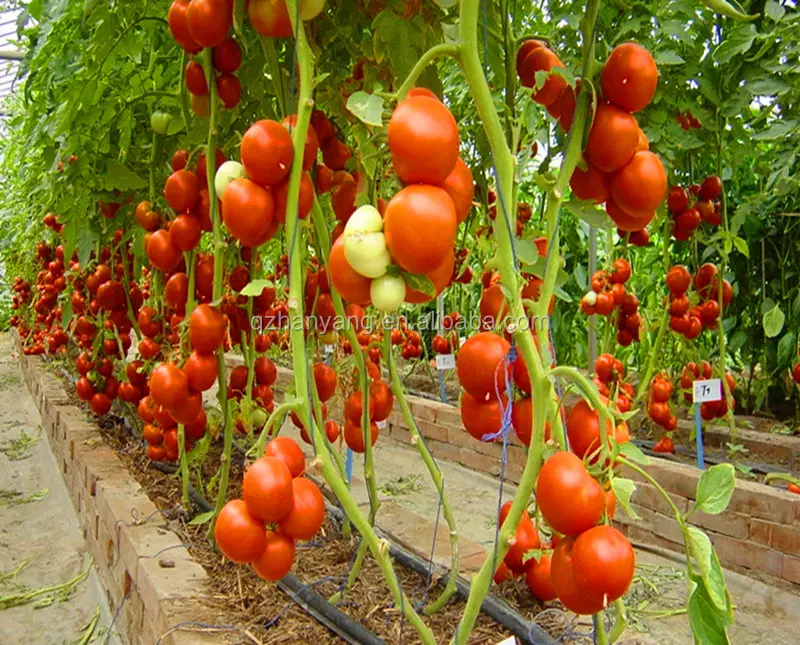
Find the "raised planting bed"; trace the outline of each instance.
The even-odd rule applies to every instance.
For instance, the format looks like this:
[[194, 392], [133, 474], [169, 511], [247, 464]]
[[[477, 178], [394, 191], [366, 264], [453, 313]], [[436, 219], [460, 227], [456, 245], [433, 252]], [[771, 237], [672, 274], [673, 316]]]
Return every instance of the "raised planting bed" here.
[[[140, 442], [133, 436], [123, 419], [109, 414], [100, 424], [87, 416], [65, 381], [49, 370], [44, 358], [20, 356], [21, 371], [40, 411], [44, 427], [81, 522], [111, 608], [116, 616], [114, 627], [126, 643], [168, 644], [267, 642], [282, 643], [351, 643], [417, 642], [415, 634], [394, 605], [376, 563], [369, 557], [353, 588], [335, 608], [324, 599], [340, 588], [353, 561], [357, 539], [342, 537], [336, 511], [331, 512], [319, 537], [299, 547], [293, 574], [276, 586], [263, 582], [247, 566], [231, 564], [210, 546], [205, 536], [207, 525], [190, 525], [190, 514], [180, 506], [180, 482], [146, 459]], [[495, 643], [515, 633], [523, 642], [550, 645], [572, 628], [570, 615], [554, 607], [546, 608], [533, 600], [521, 580], [502, 592], [513, 608], [491, 597], [485, 604], [469, 643]], [[420, 555], [393, 543], [390, 547], [401, 584], [413, 603], [426, 599], [427, 563]], [[461, 579], [458, 596], [427, 621], [440, 643], [449, 640], [462, 614], [469, 583]], [[229, 496], [238, 496], [242, 465], [233, 464]], [[212, 476], [218, 456], [212, 452], [205, 463], [204, 482]], [[197, 510], [208, 509], [198, 493], [194, 494]], [[439, 590], [435, 585], [428, 593], [433, 597]]]

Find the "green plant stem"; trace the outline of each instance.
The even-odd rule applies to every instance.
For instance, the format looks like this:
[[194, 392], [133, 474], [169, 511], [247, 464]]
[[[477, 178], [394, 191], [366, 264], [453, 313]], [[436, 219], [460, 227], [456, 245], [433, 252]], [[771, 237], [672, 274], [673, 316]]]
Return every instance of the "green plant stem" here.
[[182, 53], [179, 83], [178, 94], [179, 104], [181, 109], [181, 113], [184, 124], [184, 129], [188, 132], [190, 117], [187, 93], [188, 91], [185, 85], [185, 70], [188, 56], [184, 49]]
[[641, 379], [638, 384], [634, 407], [639, 405], [649, 388], [649, 384], [655, 370], [656, 363], [662, 359], [660, 352], [669, 324], [669, 309], [665, 307], [660, 319], [659, 328], [654, 346], [649, 355], [647, 363]]
[[259, 40], [272, 77], [279, 114], [283, 117], [288, 115], [286, 90], [284, 84], [284, 80], [275, 44], [274, 39], [260, 35]]
[[[254, 447], [256, 456], [259, 457], [263, 456], [268, 438], [272, 438], [272, 428], [276, 427], [279, 429], [286, 414], [296, 411], [302, 407], [304, 402], [302, 400], [292, 399], [293, 400], [283, 402], [276, 407], [270, 415], [265, 424]], [[280, 419], [280, 422], [276, 424]]]
[[447, 56], [456, 57], [459, 52], [459, 47], [455, 44], [442, 43], [434, 46], [427, 50], [420, 58], [409, 73], [403, 83], [395, 93], [395, 97], [399, 101], [403, 99], [407, 93], [414, 85], [419, 77], [428, 65], [434, 61], [437, 57]]
[[433, 458], [422, 437], [412, 413], [399, 376], [391, 342], [391, 330], [384, 328], [384, 349], [394, 397], [398, 403], [411, 436], [411, 443], [415, 445], [428, 470], [435, 487], [441, 499], [442, 511], [449, 530], [451, 554], [451, 567], [447, 584], [438, 599], [429, 603], [424, 610], [425, 615], [431, 615], [439, 611], [456, 592], [456, 581], [459, 569], [458, 530], [444, 487], [444, 477]]
[[[201, 53], [209, 91], [210, 107], [208, 135], [205, 151], [207, 187], [209, 194], [209, 208], [212, 221], [214, 268], [212, 299], [216, 303], [221, 300], [223, 288], [223, 267], [225, 244], [223, 238], [214, 181], [216, 150], [216, 121], [219, 109], [210, 48], [207, 48]], [[223, 451], [220, 457], [220, 468], [219, 487], [213, 517], [209, 524], [208, 537], [213, 540], [215, 522], [226, 501], [233, 441], [233, 429], [228, 408], [226, 381], [226, 370], [224, 350], [222, 346], [217, 349], [218, 377], [218, 400], [223, 420]]]
[[[296, 37], [297, 59], [300, 72], [297, 121], [293, 132], [294, 156], [289, 182], [286, 216], [286, 240], [295, 244], [286, 250], [290, 258], [289, 269], [289, 293], [290, 329], [293, 351], [294, 380], [297, 396], [309, 402], [308, 379], [308, 356], [300, 349], [305, 347], [303, 326], [292, 324], [293, 320], [303, 317], [303, 305], [302, 258], [299, 250], [301, 235], [294, 236], [295, 227], [299, 225], [298, 216], [298, 202], [304, 145], [312, 108], [313, 74], [312, 54], [306, 38], [304, 25], [295, 25]], [[322, 437], [323, 430], [316, 427], [308, 406], [304, 404], [298, 412], [314, 443], [318, 467], [334, 494], [340, 502], [345, 513], [361, 535], [380, 567], [397, 607], [403, 611], [406, 619], [418, 633], [421, 641], [427, 645], [435, 645], [434, 634], [423, 622], [402, 590], [388, 553], [388, 543], [378, 538], [373, 528], [361, 512], [346, 483], [337, 470], [326, 449]], [[297, 0], [288, 0], [290, 16], [295, 16]]]
[[180, 467], [182, 488], [182, 493], [181, 497], [183, 508], [190, 509], [189, 486], [189, 478], [188, 461], [185, 448], [186, 448], [185, 431], [184, 424], [178, 424], [178, 443], [180, 459]]
[[800, 486], [800, 478], [791, 475], [787, 473], [770, 473], [765, 476], [764, 483], [769, 484], [773, 481], [785, 481]]
[[151, 208], [155, 208], [156, 188], [155, 176], [158, 156], [158, 146], [160, 135], [153, 131], [151, 139], [151, 152], [148, 177], [149, 180], [148, 185], [149, 191], [148, 195]]
[[613, 602], [617, 613], [617, 618], [610, 634], [609, 635], [609, 643], [615, 643], [623, 634], [627, 626], [627, 621], [625, 607], [621, 597]]
[[609, 641], [603, 620], [603, 616], [602, 613], [597, 613], [592, 616], [595, 632], [595, 637], [594, 641], [595, 645], [608, 645]]

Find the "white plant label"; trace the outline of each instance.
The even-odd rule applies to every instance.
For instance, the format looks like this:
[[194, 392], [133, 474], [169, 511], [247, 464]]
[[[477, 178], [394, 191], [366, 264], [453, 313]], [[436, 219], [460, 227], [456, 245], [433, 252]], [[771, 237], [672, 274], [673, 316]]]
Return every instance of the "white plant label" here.
[[516, 645], [519, 643], [518, 642], [515, 636], [511, 636], [501, 641], [496, 645]]
[[376, 422], [377, 428], [378, 426], [379, 430], [383, 430], [385, 429], [387, 425], [387, 421], [385, 420], [381, 421]]
[[442, 370], [451, 370], [455, 368], [455, 358], [453, 354], [438, 354], [436, 358], [437, 369]]
[[325, 345], [324, 346], [324, 352], [326, 355], [330, 355], [334, 353], [335, 347], [335, 345], [331, 344], [327, 344]]
[[698, 380], [694, 381], [693, 399], [695, 403], [699, 403], [711, 401], [718, 401], [722, 399], [722, 394], [721, 379], [708, 379], [706, 380]]

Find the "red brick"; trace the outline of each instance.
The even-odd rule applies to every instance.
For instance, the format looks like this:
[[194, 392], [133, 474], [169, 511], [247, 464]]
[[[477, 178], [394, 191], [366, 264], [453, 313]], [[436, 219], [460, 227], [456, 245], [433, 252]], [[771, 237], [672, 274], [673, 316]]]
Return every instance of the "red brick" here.
[[787, 555], [784, 556], [783, 564], [782, 577], [791, 582], [796, 584], [800, 584], [800, 558]]
[[425, 439], [432, 439], [440, 441], [448, 441], [448, 429], [438, 422], [432, 422], [422, 419], [416, 420], [416, 423], [419, 431]]
[[[671, 514], [672, 510], [670, 506], [661, 494], [650, 484], [646, 482], [636, 482], [636, 489], [632, 496], [631, 501], [643, 507], [666, 514]], [[687, 498], [673, 493], [668, 493], [670, 498], [681, 513], [686, 513], [688, 502]]]
[[749, 516], [784, 524], [791, 523], [795, 515], [795, 505], [797, 501], [792, 493], [758, 483], [742, 480], [736, 480], [736, 487], [727, 510], [735, 511]]
[[430, 402], [420, 397], [409, 396], [408, 399], [410, 403], [412, 414], [416, 420], [424, 420], [432, 422], [436, 421], [436, 413], [435, 408], [430, 405]]
[[781, 525], [776, 525], [773, 529], [771, 543], [772, 548], [786, 554], [800, 555], [800, 528], [796, 527]]
[[683, 552], [683, 546], [670, 541], [635, 523], [626, 526], [625, 534], [632, 543], [639, 543], [658, 547], [673, 551]]
[[774, 523], [761, 520], [757, 518], [752, 518], [750, 524], [750, 540], [757, 543], [767, 546], [771, 545], [773, 527], [778, 526]]
[[500, 460], [487, 455], [482, 454], [468, 448], [460, 448], [458, 460], [461, 464], [469, 468], [492, 475], [498, 475], [500, 471]]
[[[688, 499], [694, 499], [697, 483], [700, 475], [698, 468], [657, 458], [650, 458], [651, 463], [644, 469], [667, 491]], [[637, 481], [643, 481], [642, 477], [630, 469], [623, 468], [622, 472], [624, 477], [629, 477]]]
[[690, 518], [691, 524], [736, 538], [745, 540], [751, 537], [751, 518], [738, 513], [728, 511], [717, 515], [711, 515], [701, 512], [693, 513]]
[[751, 541], [738, 540], [724, 535], [711, 533], [709, 536], [716, 550], [722, 564], [733, 564], [778, 577], [782, 576], [783, 560], [783, 555], [777, 551]]
[[442, 404], [442, 407], [438, 408], [436, 412], [436, 418], [437, 422], [456, 427], [460, 427], [461, 423], [461, 417], [459, 408], [454, 406]]
[[473, 442], [472, 449], [479, 453], [493, 457], [494, 459], [501, 460], [502, 456], [502, 443], [500, 439], [493, 442], [475, 441]]
[[456, 462], [459, 460], [459, 455], [460, 451], [459, 447], [448, 442], [448, 443], [433, 440], [426, 442], [431, 453], [438, 459], [444, 459]]

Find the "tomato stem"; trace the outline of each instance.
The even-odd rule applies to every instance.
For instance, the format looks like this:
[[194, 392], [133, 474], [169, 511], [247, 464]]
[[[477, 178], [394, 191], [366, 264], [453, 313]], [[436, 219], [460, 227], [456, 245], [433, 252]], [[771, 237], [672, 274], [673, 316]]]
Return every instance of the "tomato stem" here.
[[272, 428], [275, 427], [279, 429], [287, 413], [297, 410], [303, 406], [304, 401], [297, 399], [284, 401], [275, 408], [267, 420], [254, 446], [254, 450], [257, 457], [263, 456], [268, 438], [272, 439]]
[[394, 95], [398, 102], [402, 100], [410, 89], [413, 87], [419, 77], [428, 65], [432, 63], [437, 57], [447, 56], [456, 57], [459, 52], [459, 46], [455, 44], [442, 43], [429, 48], [420, 58], [414, 66], [402, 84], [397, 90]]
[[411, 437], [411, 443], [415, 445], [427, 468], [441, 500], [442, 512], [449, 529], [451, 554], [451, 566], [447, 585], [437, 600], [430, 602], [424, 609], [425, 615], [432, 615], [439, 611], [456, 592], [456, 581], [459, 569], [458, 531], [452, 509], [444, 489], [444, 476], [435, 461], [422, 437], [412, 413], [398, 372], [391, 341], [391, 329], [384, 328], [384, 347], [393, 393], [399, 405]]

